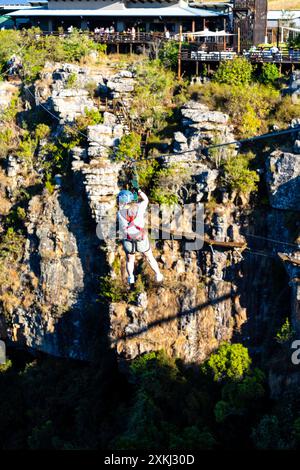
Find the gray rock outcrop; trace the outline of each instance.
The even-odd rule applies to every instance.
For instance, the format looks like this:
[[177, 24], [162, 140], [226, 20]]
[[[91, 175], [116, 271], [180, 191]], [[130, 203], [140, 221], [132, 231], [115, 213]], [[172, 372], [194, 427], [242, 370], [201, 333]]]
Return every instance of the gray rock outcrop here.
[[298, 154], [289, 153], [276, 150], [271, 154], [266, 163], [267, 167], [267, 181], [269, 192], [270, 202], [273, 208], [300, 211], [300, 160]]

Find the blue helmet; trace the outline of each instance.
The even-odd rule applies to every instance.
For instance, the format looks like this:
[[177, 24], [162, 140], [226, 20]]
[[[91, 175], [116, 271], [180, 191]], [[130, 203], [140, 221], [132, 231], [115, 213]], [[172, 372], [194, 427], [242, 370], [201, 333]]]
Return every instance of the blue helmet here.
[[119, 203], [123, 204], [127, 204], [133, 202], [134, 200], [134, 196], [132, 192], [128, 190], [121, 190], [119, 194], [118, 195], [118, 199]]

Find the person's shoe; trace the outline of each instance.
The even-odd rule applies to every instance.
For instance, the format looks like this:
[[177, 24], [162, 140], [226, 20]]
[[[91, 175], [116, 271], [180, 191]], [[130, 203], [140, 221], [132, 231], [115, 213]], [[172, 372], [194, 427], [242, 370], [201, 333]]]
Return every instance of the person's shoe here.
[[160, 273], [157, 273], [155, 278], [156, 280], [156, 282], [162, 282], [164, 280], [164, 276]]
[[131, 285], [135, 283], [135, 279], [134, 275], [130, 276], [128, 278], [128, 283]]

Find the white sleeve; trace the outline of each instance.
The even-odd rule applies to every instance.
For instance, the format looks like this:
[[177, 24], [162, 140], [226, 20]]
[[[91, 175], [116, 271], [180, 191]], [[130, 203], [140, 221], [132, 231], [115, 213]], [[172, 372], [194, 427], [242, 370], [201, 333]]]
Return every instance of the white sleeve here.
[[138, 193], [142, 200], [139, 204], [139, 210], [141, 213], [145, 213], [146, 210], [149, 202], [149, 200], [147, 196], [144, 192], [140, 191]]

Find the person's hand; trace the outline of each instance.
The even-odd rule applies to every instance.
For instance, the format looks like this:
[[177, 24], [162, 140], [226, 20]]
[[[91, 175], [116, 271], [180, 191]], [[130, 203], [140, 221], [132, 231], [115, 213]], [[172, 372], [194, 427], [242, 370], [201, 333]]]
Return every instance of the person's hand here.
[[139, 185], [137, 177], [134, 177], [131, 182], [132, 186], [132, 187], [138, 191], [139, 189]]

